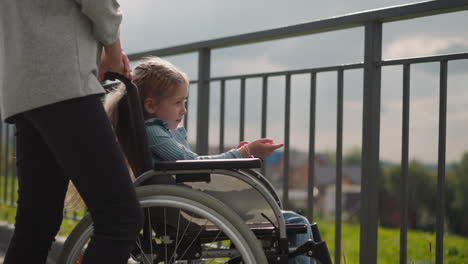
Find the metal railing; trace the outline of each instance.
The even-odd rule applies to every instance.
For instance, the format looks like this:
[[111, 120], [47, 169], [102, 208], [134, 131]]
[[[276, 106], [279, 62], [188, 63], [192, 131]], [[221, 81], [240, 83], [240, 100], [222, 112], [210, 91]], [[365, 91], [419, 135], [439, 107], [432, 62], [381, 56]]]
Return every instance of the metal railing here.
[[[445, 176], [447, 85], [447, 65], [450, 60], [468, 59], [468, 53], [401, 59], [382, 61], [382, 27], [384, 23], [460, 11], [468, 9], [468, 0], [453, 0], [451, 1], [430, 1], [358, 13], [296, 25], [194, 43], [128, 55], [131, 60], [137, 60], [147, 55], [164, 56], [198, 52], [198, 79], [190, 83], [197, 84], [196, 153], [208, 154], [209, 142], [210, 85], [219, 81], [220, 87], [220, 127], [219, 150], [223, 150], [225, 142], [225, 130], [226, 80], [240, 80], [240, 140], [244, 139], [245, 123], [245, 114], [246, 80], [253, 78], [262, 78], [261, 136], [265, 137], [267, 133], [267, 117], [268, 79], [275, 76], [284, 76], [285, 97], [283, 191], [284, 206], [288, 207], [289, 195], [288, 181], [290, 154], [291, 77], [300, 74], [310, 74], [310, 115], [309, 166], [307, 190], [313, 190], [314, 186], [316, 115], [316, 102], [317, 74], [325, 72], [337, 72], [337, 119], [336, 148], [335, 263], [339, 264], [341, 260], [342, 179], [343, 175], [343, 96], [344, 72], [358, 68], [363, 70], [363, 102], [362, 157], [360, 237], [360, 250], [360, 263], [377, 263], [378, 201], [379, 169], [381, 82], [382, 67], [398, 65], [403, 66], [403, 102], [401, 178], [401, 196], [400, 263], [407, 263], [408, 165], [410, 90], [410, 68], [413, 64], [429, 62], [440, 62], [440, 92], [438, 159], [436, 246], [436, 263], [443, 264], [443, 253]], [[215, 77], [210, 77], [211, 51], [215, 49], [300, 36], [346, 29], [364, 27], [364, 62], [342, 65], [286, 71]], [[11, 144], [11, 129], [4, 125], [0, 155], [1, 168], [6, 182], [13, 182], [14, 175], [10, 160]], [[313, 203], [313, 193], [309, 191], [307, 201], [307, 216], [311, 220], [314, 212]], [[1, 197], [3, 203], [13, 204], [13, 200], [7, 197], [7, 188], [12, 184], [4, 184], [4, 197]], [[187, 126], [188, 116], [184, 121]]]
[[16, 150], [14, 138], [13, 138], [15, 127], [11, 125], [5, 125], [3, 122], [0, 131], [0, 173], [2, 177], [0, 177], [0, 185], [2, 194], [0, 200], [3, 204], [10, 206], [15, 206], [16, 198], [16, 190], [17, 186], [16, 175], [16, 170], [14, 164], [15, 150]]

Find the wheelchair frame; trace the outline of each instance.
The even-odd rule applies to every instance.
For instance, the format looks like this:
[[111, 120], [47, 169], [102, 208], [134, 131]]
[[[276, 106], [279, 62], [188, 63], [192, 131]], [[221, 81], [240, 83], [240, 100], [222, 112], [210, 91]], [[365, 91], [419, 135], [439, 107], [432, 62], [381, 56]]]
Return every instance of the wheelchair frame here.
[[[135, 175], [139, 175], [134, 183], [142, 206], [146, 208], [149, 215], [150, 208], [169, 206], [173, 208], [178, 208], [178, 217], [186, 211], [196, 212], [217, 225], [219, 231], [218, 235], [223, 231], [232, 242], [230, 249], [215, 250], [204, 248], [211, 253], [233, 258], [225, 263], [237, 263], [262, 264], [270, 263], [287, 264], [288, 260], [299, 255], [307, 255], [323, 264], [332, 264], [326, 242], [322, 240], [316, 223], [311, 225], [314, 241], [310, 240], [296, 248], [289, 248], [287, 238], [287, 233], [306, 233], [307, 225], [286, 224], [281, 211], [281, 201], [275, 190], [268, 180], [254, 169], [261, 167], [262, 163], [259, 159], [203, 160], [193, 160], [158, 162], [152, 164], [149, 151], [146, 145], [146, 137], [138, 91], [134, 84], [119, 74], [109, 73], [107, 79], [119, 79], [127, 88], [127, 97], [119, 108], [127, 109], [128, 113], [126, 117], [132, 122], [126, 133], [136, 140], [131, 144], [122, 146], [125, 154], [134, 153], [129, 160]], [[250, 228], [238, 214], [230, 208], [229, 201], [222, 201], [203, 192], [187, 188], [186, 184], [190, 182], [210, 182], [213, 173], [230, 177], [246, 184], [258, 193], [269, 206], [275, 218], [275, 222], [263, 215], [272, 225], [267, 228]], [[88, 214], [75, 228], [65, 242], [59, 261], [64, 264], [79, 263], [79, 258], [82, 250], [92, 233], [92, 224], [91, 219]], [[166, 259], [166, 263], [171, 263], [172, 258], [177, 259], [179, 253], [177, 246], [173, 250], [171, 260], [167, 261], [168, 254], [167, 249], [169, 243], [163, 242], [166, 252], [162, 252], [151, 235], [155, 232], [150, 218], [145, 218], [145, 224], [140, 237], [149, 238], [149, 245], [137, 244], [135, 248], [140, 251], [137, 260], [141, 263], [159, 263], [163, 254]], [[192, 258], [187, 263], [197, 263], [203, 256], [201, 246], [196, 245], [197, 250], [190, 253]], [[150, 183], [162, 179], [171, 185]], [[199, 243], [199, 236], [203, 237], [201, 228], [196, 238]], [[166, 237], [166, 227], [164, 227], [163, 241]], [[153, 251], [158, 251], [157, 255], [153, 259]], [[146, 255], [151, 251], [151, 259]], [[192, 243], [186, 250], [191, 249]]]

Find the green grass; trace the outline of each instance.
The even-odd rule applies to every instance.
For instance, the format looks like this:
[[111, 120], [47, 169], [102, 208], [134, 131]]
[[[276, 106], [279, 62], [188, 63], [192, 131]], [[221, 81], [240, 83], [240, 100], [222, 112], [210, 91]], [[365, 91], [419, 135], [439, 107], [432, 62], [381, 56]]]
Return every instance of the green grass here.
[[10, 223], [14, 223], [14, 221], [16, 213], [16, 208], [11, 207], [0, 203], [0, 221], [2, 221]]
[[13, 177], [10, 173], [8, 177], [4, 177], [3, 175], [0, 175], [0, 201], [7, 201], [7, 203], [12, 203], [16, 201], [18, 195], [16, 190], [18, 189], [18, 182], [16, 177]]
[[[18, 182], [16, 177], [8, 176], [9, 177], [0, 176], [0, 201], [5, 202], [4, 200], [6, 199], [6, 204], [16, 203], [18, 196], [17, 192], [18, 186]], [[10, 223], [14, 223], [16, 212], [16, 208], [6, 205], [0, 202], [0, 220]], [[64, 219], [58, 234], [60, 236], [67, 236], [75, 226], [77, 223], [77, 221], [66, 219]], [[78, 216], [81, 217], [85, 214], [82, 212], [78, 212]]]
[[[0, 176], [0, 221], [4, 221], [10, 223], [14, 223], [15, 219], [16, 212], [16, 208], [8, 205], [11, 205], [11, 203], [16, 203], [18, 196], [17, 190], [18, 188], [18, 182], [16, 177], [8, 176], [9, 177]], [[67, 236], [76, 225], [77, 221], [69, 219], [64, 219], [58, 234], [60, 236]], [[79, 218], [83, 217], [84, 213], [85, 212], [81, 211], [76, 213]], [[6, 205], [3, 203], [6, 198]]]
[[[15, 222], [16, 208], [0, 204], [0, 221], [2, 221], [7, 222], [12, 224]], [[58, 233], [59, 236], [68, 236], [78, 222], [78, 221], [70, 219], [66, 219], [64, 218], [61, 225], [60, 229]], [[81, 217], [85, 214], [82, 212], [78, 212], [78, 216]]]
[[[407, 254], [407, 260], [409, 264], [428, 264], [435, 263], [435, 233], [416, 231], [412, 230], [408, 232], [407, 243], [408, 247]], [[379, 226], [378, 235], [378, 264], [392, 264], [399, 263], [399, 256], [400, 252], [399, 245], [400, 244], [399, 229], [385, 228]], [[359, 224], [342, 224], [342, 236], [341, 247], [342, 251], [341, 258], [341, 263], [346, 264], [359, 263]], [[449, 264], [468, 264], [468, 238], [447, 234], [444, 238], [444, 263]], [[334, 242], [335, 229], [333, 223], [319, 222], [318, 224], [323, 239], [326, 240], [332, 259], [334, 259]]]
[[[407, 255], [409, 264], [430, 264], [435, 263], [435, 233], [416, 231], [409, 231], [407, 240], [408, 248]], [[380, 227], [378, 231], [378, 264], [390, 264], [399, 263], [399, 240], [399, 229], [384, 228]], [[341, 246], [342, 250], [341, 259], [341, 263], [346, 264], [359, 263], [359, 224], [348, 224], [344, 223], [342, 226], [342, 235]], [[447, 234], [444, 238], [444, 264], [468, 264], [468, 238]], [[333, 223], [322, 221], [318, 221], [319, 228], [322, 236], [328, 245], [333, 260], [334, 258], [334, 242], [335, 229]], [[15, 212], [15, 208], [0, 204], [0, 220], [14, 223]], [[59, 233], [60, 236], [67, 236], [78, 222], [64, 218]], [[82, 216], [83, 212], [77, 214]]]

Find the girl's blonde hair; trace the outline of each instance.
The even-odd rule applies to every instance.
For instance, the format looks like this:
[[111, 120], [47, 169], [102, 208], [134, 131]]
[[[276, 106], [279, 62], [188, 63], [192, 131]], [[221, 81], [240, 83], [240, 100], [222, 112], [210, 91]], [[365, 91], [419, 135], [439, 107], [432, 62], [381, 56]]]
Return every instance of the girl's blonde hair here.
[[[141, 63], [137, 65], [133, 72], [133, 83], [137, 86], [143, 111], [144, 118], [151, 118], [144, 108], [144, 101], [148, 98], [153, 98], [158, 103], [166, 98], [170, 97], [176, 92], [178, 88], [183, 86], [188, 87], [189, 80], [186, 74], [169, 62], [158, 57], [147, 57]], [[117, 135], [121, 135], [118, 128], [127, 126], [119, 121], [119, 102], [126, 95], [126, 90], [124, 84], [119, 84], [117, 88], [105, 95], [104, 102], [104, 108]], [[71, 210], [76, 210], [84, 208], [84, 204], [75, 187], [70, 183], [65, 202], [65, 208]], [[128, 155], [123, 146], [127, 143], [129, 139], [118, 136], [118, 140], [125, 155]], [[131, 176], [134, 181], [135, 176], [128, 161], [128, 157], [126, 157], [126, 162]]]
[[[189, 80], [186, 74], [169, 62], [158, 57], [147, 57], [141, 63], [137, 65], [133, 72], [133, 81], [138, 88], [140, 97], [141, 105], [144, 106], [144, 100], [148, 98], [153, 98], [157, 102], [172, 96], [176, 92], [179, 87], [183, 86], [187, 87], [189, 84]], [[117, 127], [118, 117], [118, 104], [120, 100], [125, 94], [125, 86], [121, 83], [117, 88], [106, 95], [104, 103], [104, 107], [109, 116], [114, 127]], [[149, 119], [149, 115], [145, 110], [143, 106], [144, 117]]]

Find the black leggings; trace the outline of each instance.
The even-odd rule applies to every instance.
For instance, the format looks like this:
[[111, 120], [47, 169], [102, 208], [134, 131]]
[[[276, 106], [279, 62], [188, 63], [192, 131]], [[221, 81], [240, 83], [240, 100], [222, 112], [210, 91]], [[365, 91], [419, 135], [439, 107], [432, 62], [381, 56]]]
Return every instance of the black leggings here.
[[64, 198], [70, 178], [85, 201], [94, 223], [94, 233], [84, 256], [83, 263], [126, 263], [143, 221], [142, 213], [122, 155], [109, 121], [103, 109], [99, 96], [93, 95], [57, 103], [20, 114], [15, 118], [17, 147], [17, 162], [19, 186], [19, 194], [15, 230], [4, 260], [4, 264], [45, 263], [49, 250], [62, 221]]

